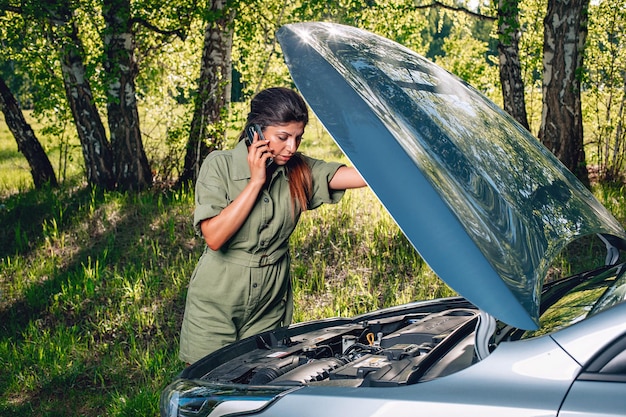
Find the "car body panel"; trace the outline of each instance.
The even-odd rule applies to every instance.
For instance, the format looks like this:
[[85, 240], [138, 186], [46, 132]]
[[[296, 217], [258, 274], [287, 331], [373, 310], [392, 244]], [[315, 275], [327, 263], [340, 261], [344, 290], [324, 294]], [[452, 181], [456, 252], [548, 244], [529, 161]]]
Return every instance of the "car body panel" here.
[[552, 338], [580, 364], [587, 364], [606, 345], [610, 342], [616, 339], [621, 335], [626, 333], [626, 303], [622, 303], [602, 312], [602, 314], [595, 315], [553, 334]]
[[569, 392], [560, 412], [557, 417], [578, 417], [583, 416], [606, 417], [623, 417], [626, 413], [626, 381], [618, 382], [588, 381], [576, 381]]
[[[482, 417], [497, 416], [554, 416], [574, 379], [581, 367], [548, 336], [521, 343], [504, 343], [485, 360], [457, 373], [438, 379], [405, 387], [383, 388], [362, 388], [356, 389], [320, 387], [305, 387], [286, 396], [259, 415], [280, 417], [293, 415], [293, 410], [298, 410], [300, 416], [318, 416], [320, 411], [315, 405], [324, 404], [324, 416], [335, 417], [346, 415], [375, 416], [381, 415], [398, 417], [419, 415], [442, 416], [458, 415]], [[542, 369], [538, 375], [533, 372]]]
[[338, 24], [312, 22], [285, 25], [277, 33], [292, 78], [312, 110], [373, 190], [426, 262], [448, 285], [482, 309], [516, 327], [532, 329], [537, 327], [541, 284], [552, 261], [566, 244], [581, 236], [597, 233], [610, 235], [619, 246], [626, 247], [626, 234], [620, 224], [552, 154], [509, 116], [475, 90], [447, 72], [399, 44], [365, 31]]
[[[585, 364], [583, 372], [579, 374], [568, 394], [560, 410], [559, 417], [571, 417], [585, 415], [591, 415], [597, 417], [622, 416], [626, 414], [626, 352], [626, 332], [623, 318], [626, 314], [626, 307], [623, 303], [585, 321], [578, 328], [579, 333], [586, 335], [588, 329], [592, 331], [600, 327], [611, 329], [611, 333], [599, 335], [595, 332], [601, 339], [597, 340], [586, 337], [583, 344], [591, 350], [598, 347], [599, 340], [605, 342], [592, 354], [586, 354], [588, 360]], [[566, 349], [576, 348], [576, 338], [568, 328], [565, 332], [558, 332], [555, 339], [563, 343]], [[581, 361], [581, 356], [573, 351], [573, 357]]]

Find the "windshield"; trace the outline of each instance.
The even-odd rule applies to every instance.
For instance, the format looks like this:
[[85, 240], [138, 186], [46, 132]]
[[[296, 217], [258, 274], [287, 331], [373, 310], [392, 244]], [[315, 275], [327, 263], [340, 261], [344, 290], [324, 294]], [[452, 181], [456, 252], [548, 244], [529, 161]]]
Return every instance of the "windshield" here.
[[540, 316], [540, 330], [525, 332], [522, 338], [527, 338], [551, 333], [562, 328], [566, 327], [609, 308], [626, 300], [626, 264], [621, 264], [616, 266], [604, 268], [590, 273], [578, 275], [559, 283], [544, 293], [544, 300], [549, 305]]

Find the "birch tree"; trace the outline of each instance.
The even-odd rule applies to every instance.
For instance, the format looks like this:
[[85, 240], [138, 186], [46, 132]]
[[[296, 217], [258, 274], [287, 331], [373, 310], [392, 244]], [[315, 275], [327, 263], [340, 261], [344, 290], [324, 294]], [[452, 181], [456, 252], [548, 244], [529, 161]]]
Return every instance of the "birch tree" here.
[[135, 38], [132, 25], [130, 0], [104, 0], [102, 11], [106, 25], [103, 39], [105, 54], [104, 66], [107, 76], [107, 111], [111, 145], [113, 152], [113, 171], [119, 188], [130, 190], [139, 190], [149, 187], [152, 183], [152, 176], [147, 157], [144, 150], [142, 141], [136, 95], [135, 80], [138, 70], [137, 63], [135, 59]]
[[25, 157], [30, 167], [34, 184], [36, 188], [40, 188], [47, 184], [53, 186], [57, 186], [57, 180], [52, 165], [29, 123], [27, 122], [17, 101], [4, 80], [0, 76], [0, 110], [4, 115], [5, 121], [10, 130], [17, 141], [18, 149]]
[[543, 70], [543, 95], [542, 118], [538, 139], [554, 154], [584, 183], [589, 184], [583, 139], [583, 121], [581, 103], [581, 79], [584, 49], [587, 33], [587, 16], [589, 0], [549, 0], [544, 23]]
[[206, 14], [207, 18], [204, 33], [204, 40], [197, 93], [195, 97], [194, 112], [185, 154], [183, 171], [179, 179], [179, 183], [185, 183], [190, 180], [195, 180], [201, 164], [208, 153], [215, 149], [220, 149], [224, 143], [225, 130], [222, 118], [230, 101], [231, 55], [233, 36], [233, 26], [234, 10], [228, 0], [211, 0]]
[[502, 90], [504, 109], [507, 112], [525, 128], [530, 131], [527, 115], [525, 97], [525, 90], [519, 53], [519, 41], [521, 34], [519, 22], [519, 0], [499, 0], [497, 12], [498, 16], [498, 33], [499, 71]]

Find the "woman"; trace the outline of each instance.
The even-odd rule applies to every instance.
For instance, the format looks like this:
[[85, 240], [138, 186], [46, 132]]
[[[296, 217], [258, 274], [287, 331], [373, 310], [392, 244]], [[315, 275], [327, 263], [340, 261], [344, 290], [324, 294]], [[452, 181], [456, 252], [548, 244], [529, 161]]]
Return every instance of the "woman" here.
[[[305, 101], [295, 92], [286, 88], [271, 88], [260, 92], [252, 99], [246, 126], [233, 150], [212, 152], [203, 163], [196, 184], [194, 223], [197, 232], [205, 238], [206, 246], [190, 281], [180, 339], [180, 358], [187, 363], [192, 363], [227, 344], [258, 333], [291, 324], [293, 305], [289, 272], [290, 264], [288, 249], [289, 238], [303, 210], [318, 208], [322, 203], [337, 203], [346, 189], [366, 186], [365, 182], [354, 169], [338, 163], [329, 163], [307, 157], [297, 152], [309, 116]], [[247, 128], [257, 125], [263, 134], [254, 133], [250, 146], [245, 142]]]

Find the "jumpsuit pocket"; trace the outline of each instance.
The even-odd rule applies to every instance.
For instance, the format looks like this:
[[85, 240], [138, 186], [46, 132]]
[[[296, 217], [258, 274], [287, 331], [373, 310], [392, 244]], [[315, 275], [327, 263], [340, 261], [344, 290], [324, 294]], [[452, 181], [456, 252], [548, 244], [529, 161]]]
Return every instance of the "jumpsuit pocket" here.
[[201, 302], [207, 302], [215, 305], [230, 306], [240, 306], [246, 304], [247, 290], [249, 280], [250, 270], [244, 267], [217, 259], [207, 252], [201, 258], [194, 272], [190, 286], [189, 291], [193, 293], [194, 298]]

